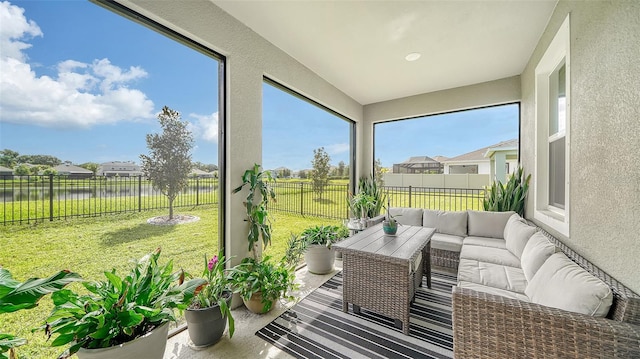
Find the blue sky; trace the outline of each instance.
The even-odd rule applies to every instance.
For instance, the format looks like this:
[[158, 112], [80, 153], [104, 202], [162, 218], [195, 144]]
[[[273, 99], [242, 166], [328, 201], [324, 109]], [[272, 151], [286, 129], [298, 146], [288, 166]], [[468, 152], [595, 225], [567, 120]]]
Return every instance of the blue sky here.
[[498, 106], [450, 113], [407, 120], [387, 122], [375, 125], [375, 157], [381, 160], [383, 167], [390, 167], [395, 163], [401, 162], [412, 156], [425, 156], [434, 157], [439, 155], [451, 158], [457, 156], [504, 141], [518, 138], [518, 116], [519, 108], [517, 104]]
[[147, 152], [145, 134], [159, 131], [156, 116], [164, 104], [180, 112], [183, 120], [189, 121], [197, 143], [192, 155], [194, 161], [217, 164], [217, 158], [218, 62], [127, 19], [86, 1], [19, 1], [12, 4], [0, 2], [1, 19], [0, 46], [1, 75], [0, 80], [0, 149], [8, 148], [23, 154], [49, 154], [79, 164], [84, 162], [127, 161], [139, 162], [139, 155]]
[[[189, 122], [196, 141], [192, 156], [194, 161], [217, 163], [218, 64], [216, 60], [195, 51], [145, 27], [86, 1], [2, 1], [0, 5], [0, 149], [8, 148], [23, 154], [47, 154], [75, 163], [117, 161], [139, 161], [139, 155], [147, 152], [145, 134], [159, 131], [156, 116], [164, 104], [180, 112], [183, 119]], [[518, 136], [517, 106], [513, 105], [376, 125], [376, 156], [387, 167], [413, 156], [454, 156]], [[349, 122], [265, 83], [263, 87], [263, 168], [287, 167], [294, 170], [310, 168], [314, 149], [324, 147], [336, 166], [340, 160], [348, 164], [349, 148]]]

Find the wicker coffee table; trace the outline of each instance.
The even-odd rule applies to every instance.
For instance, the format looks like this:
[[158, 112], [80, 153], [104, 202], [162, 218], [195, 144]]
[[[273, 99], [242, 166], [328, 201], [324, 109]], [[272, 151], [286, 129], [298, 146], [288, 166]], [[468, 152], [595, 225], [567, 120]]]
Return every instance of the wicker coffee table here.
[[431, 287], [430, 248], [430, 239], [436, 229], [417, 226], [399, 226], [397, 234], [392, 236], [384, 234], [380, 223], [332, 246], [343, 255], [343, 311], [348, 313], [348, 304], [352, 303], [354, 312], [358, 313], [362, 307], [395, 320], [396, 327], [403, 330], [404, 334], [409, 335], [409, 309], [416, 289], [422, 281], [423, 269], [427, 278], [427, 285]]

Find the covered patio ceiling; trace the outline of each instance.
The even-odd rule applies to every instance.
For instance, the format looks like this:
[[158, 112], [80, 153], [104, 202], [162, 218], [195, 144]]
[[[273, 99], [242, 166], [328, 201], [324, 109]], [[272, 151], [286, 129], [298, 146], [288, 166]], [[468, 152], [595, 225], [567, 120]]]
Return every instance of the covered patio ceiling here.
[[[414, 95], [469, 85], [519, 75], [525, 67], [556, 5], [558, 0], [515, 1], [245, 1], [211, 0], [215, 4], [352, 98], [364, 105]], [[421, 53], [420, 59], [409, 61], [404, 58], [411, 53]]]

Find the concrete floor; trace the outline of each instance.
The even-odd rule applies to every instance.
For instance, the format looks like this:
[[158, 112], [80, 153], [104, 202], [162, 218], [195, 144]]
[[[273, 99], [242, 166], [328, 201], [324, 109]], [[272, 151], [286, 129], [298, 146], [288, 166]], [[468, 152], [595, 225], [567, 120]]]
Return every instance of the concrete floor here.
[[[252, 314], [242, 305], [232, 311], [235, 322], [235, 331], [233, 339], [229, 339], [228, 328], [218, 343], [206, 348], [195, 348], [189, 338], [187, 329], [168, 339], [164, 359], [212, 359], [223, 358], [227, 359], [240, 358], [294, 358], [254, 335], [257, 331], [295, 304], [294, 302], [279, 302], [269, 313], [262, 315]], [[334, 272], [326, 275], [316, 275], [309, 273], [305, 266], [296, 272], [296, 280], [300, 286], [298, 291], [293, 294], [299, 301], [305, 297], [340, 270], [342, 266], [341, 260], [336, 260]]]

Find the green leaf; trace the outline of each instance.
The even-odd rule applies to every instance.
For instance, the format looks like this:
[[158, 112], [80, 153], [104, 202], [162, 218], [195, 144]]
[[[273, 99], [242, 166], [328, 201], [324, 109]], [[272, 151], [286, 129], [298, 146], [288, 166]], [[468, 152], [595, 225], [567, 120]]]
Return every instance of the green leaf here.
[[68, 284], [75, 281], [80, 281], [83, 279], [76, 273], [70, 272], [65, 270], [57, 273], [48, 278], [41, 279], [33, 278], [27, 280], [11, 291], [0, 298], [0, 313], [7, 313], [16, 311], [22, 309], [27, 309], [35, 307], [37, 303], [44, 295], [55, 292], [59, 290]]
[[114, 273], [105, 271], [104, 274], [112, 285], [119, 291], [117, 292], [122, 292], [122, 280], [116, 275]]
[[59, 346], [65, 345], [71, 342], [75, 339], [75, 333], [71, 333], [58, 335], [58, 337], [53, 340], [50, 345], [54, 347]]
[[0, 298], [4, 297], [8, 293], [17, 288], [21, 283], [13, 279], [11, 273], [6, 269], [0, 267]]
[[125, 311], [118, 313], [118, 319], [123, 327], [133, 327], [139, 324], [144, 320], [144, 316], [141, 314], [137, 313], [133, 310], [127, 310], [129, 311]]
[[7, 351], [11, 348], [13, 348], [27, 344], [27, 340], [23, 338], [18, 338], [13, 335], [0, 333], [0, 353], [6, 352]]

